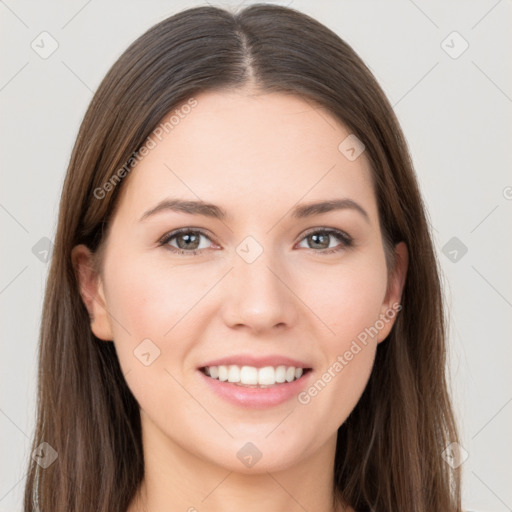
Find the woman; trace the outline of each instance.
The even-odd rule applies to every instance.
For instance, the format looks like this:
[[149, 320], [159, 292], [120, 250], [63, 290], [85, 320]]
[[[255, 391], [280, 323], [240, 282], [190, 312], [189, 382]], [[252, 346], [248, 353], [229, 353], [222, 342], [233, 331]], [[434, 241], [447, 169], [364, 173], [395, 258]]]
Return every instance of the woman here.
[[80, 128], [63, 187], [55, 246], [46, 291], [41, 332], [38, 415], [33, 458], [26, 485], [25, 510], [132, 512], [168, 510], [377, 511], [460, 511], [460, 473], [446, 462], [445, 449], [458, 439], [445, 376], [445, 329], [438, 267], [420, 194], [405, 140], [390, 104], [368, 68], [342, 39], [312, 18], [289, 8], [259, 4], [234, 13], [208, 6], [185, 10], [152, 27], [124, 52], [99, 86]]

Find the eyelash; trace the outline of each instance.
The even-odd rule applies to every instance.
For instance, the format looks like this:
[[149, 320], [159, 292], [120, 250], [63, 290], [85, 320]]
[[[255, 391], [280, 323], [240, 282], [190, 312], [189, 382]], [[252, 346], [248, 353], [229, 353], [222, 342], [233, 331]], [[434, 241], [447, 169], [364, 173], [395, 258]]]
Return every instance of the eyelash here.
[[[341, 245], [334, 248], [318, 251], [310, 249], [322, 255], [331, 254], [353, 246], [353, 239], [347, 234], [339, 230], [328, 228], [323, 228], [321, 229], [317, 229], [307, 232], [300, 241], [313, 234], [327, 234], [336, 237], [341, 243]], [[204, 236], [210, 240], [209, 236], [201, 230], [189, 228], [181, 228], [164, 235], [158, 242], [159, 246], [165, 246], [171, 240], [181, 234], [199, 234]], [[180, 249], [167, 245], [166, 249], [170, 250], [174, 253], [180, 255], [193, 256], [198, 254], [205, 249], [186, 250]]]

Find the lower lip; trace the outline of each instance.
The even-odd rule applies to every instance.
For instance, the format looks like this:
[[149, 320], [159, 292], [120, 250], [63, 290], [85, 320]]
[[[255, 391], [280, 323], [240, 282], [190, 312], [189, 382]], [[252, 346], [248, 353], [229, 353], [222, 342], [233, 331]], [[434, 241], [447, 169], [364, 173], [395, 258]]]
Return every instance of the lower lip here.
[[199, 373], [211, 389], [227, 401], [238, 406], [249, 408], [263, 409], [279, 405], [295, 397], [305, 388], [309, 381], [312, 373], [311, 370], [302, 375], [299, 379], [293, 381], [275, 385], [267, 388], [246, 387], [227, 382], [222, 382], [217, 379], [210, 378], [199, 369]]

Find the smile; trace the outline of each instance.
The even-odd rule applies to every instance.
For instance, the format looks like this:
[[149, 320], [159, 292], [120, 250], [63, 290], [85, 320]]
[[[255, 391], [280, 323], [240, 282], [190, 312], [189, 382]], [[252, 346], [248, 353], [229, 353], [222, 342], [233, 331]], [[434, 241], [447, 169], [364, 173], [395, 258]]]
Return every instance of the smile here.
[[[223, 400], [238, 407], [253, 409], [267, 409], [287, 402], [297, 397], [310, 384], [313, 374], [312, 368], [305, 368], [285, 367], [266, 367], [260, 368], [232, 365], [227, 366], [220, 365], [219, 367], [213, 366], [200, 368], [197, 372], [207, 387], [207, 390]], [[283, 376], [283, 371], [285, 376], [284, 382], [279, 382]], [[230, 377], [237, 382], [229, 382]], [[213, 374], [208, 376], [207, 372]]]

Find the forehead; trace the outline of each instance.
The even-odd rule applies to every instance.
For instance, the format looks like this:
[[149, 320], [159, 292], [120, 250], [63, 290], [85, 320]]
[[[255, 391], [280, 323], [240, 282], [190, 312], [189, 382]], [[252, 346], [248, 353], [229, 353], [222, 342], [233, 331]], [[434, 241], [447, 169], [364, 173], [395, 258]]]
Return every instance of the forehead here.
[[376, 214], [370, 167], [364, 152], [355, 160], [349, 160], [338, 146], [352, 134], [332, 114], [311, 100], [295, 95], [281, 93], [227, 92], [208, 91], [194, 96], [195, 107], [183, 109], [178, 106], [166, 115], [151, 137], [153, 141], [152, 148], [133, 169], [123, 187], [120, 210], [129, 206], [127, 213], [136, 216], [153, 204], [168, 196], [202, 200], [225, 206], [227, 210], [240, 208], [254, 212], [283, 210], [283, 213], [298, 202], [349, 197], [360, 202], [365, 202], [371, 216]]

